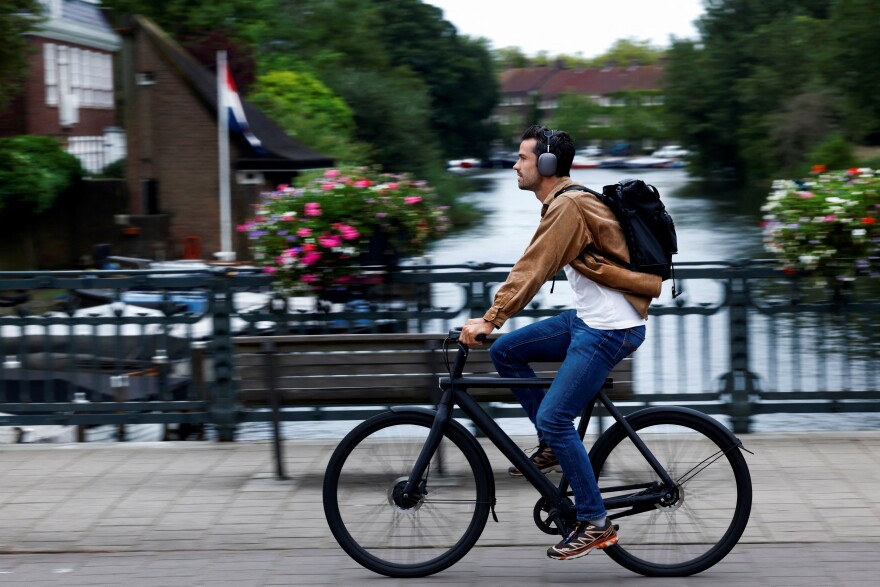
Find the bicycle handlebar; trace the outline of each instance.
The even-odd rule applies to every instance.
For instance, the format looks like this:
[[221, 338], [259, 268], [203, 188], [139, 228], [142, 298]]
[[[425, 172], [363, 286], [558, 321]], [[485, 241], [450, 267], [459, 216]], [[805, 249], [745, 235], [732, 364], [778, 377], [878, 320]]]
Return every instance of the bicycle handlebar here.
[[[461, 329], [454, 328], [449, 330], [447, 339], [455, 341], [458, 341], [459, 337], [461, 333]], [[488, 339], [487, 334], [479, 334], [476, 338], [477, 341], [482, 342]]]

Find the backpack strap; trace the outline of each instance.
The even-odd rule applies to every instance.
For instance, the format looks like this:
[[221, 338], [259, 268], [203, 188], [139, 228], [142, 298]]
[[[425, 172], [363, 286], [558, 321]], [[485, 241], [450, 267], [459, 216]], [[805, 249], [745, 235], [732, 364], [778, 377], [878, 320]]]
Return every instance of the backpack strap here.
[[[598, 262], [599, 260], [595, 255], [600, 255], [611, 260], [615, 263], [623, 267], [632, 271], [634, 266], [624, 261], [615, 255], [609, 254], [602, 251], [588, 243], [577, 257], [582, 258], [588, 252], [592, 258]], [[601, 194], [583, 185], [575, 184], [562, 189], [554, 195], [554, 198], [568, 191], [583, 191], [591, 194], [595, 196], [604, 204]]]

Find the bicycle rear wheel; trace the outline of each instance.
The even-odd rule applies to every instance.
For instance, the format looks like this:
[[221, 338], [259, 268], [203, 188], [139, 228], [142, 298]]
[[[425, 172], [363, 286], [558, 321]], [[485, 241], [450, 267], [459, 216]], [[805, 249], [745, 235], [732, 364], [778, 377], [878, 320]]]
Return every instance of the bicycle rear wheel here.
[[450, 425], [425, 475], [425, 493], [415, 505], [402, 504], [399, 496], [433, 423], [433, 414], [412, 412], [388, 412], [369, 419], [350, 432], [337, 447], [328, 464], [323, 487], [324, 510], [330, 529], [342, 548], [358, 563], [375, 572], [394, 577], [419, 577], [439, 572], [461, 559], [473, 546], [485, 527], [492, 499], [491, 470], [487, 470], [485, 454], [475, 439], [462, 428]]
[[[717, 422], [693, 410], [653, 408], [633, 415], [627, 420], [677, 484], [677, 495], [668, 503], [651, 506], [648, 512], [622, 508], [608, 512], [619, 527], [619, 543], [604, 550], [615, 561], [631, 571], [649, 576], [685, 576], [701, 572], [720, 561], [736, 544], [746, 527], [751, 508], [752, 490], [748, 466], [732, 435]], [[661, 482], [659, 477], [619, 425], [614, 425], [598, 440], [590, 456], [604, 498], [635, 492], [632, 488]]]

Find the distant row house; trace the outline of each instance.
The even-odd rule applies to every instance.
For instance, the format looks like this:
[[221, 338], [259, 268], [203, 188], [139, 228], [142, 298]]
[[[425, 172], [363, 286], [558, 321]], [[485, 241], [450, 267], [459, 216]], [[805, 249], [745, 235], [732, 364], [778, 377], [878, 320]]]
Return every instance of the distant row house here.
[[[519, 128], [536, 122], [549, 123], [557, 113], [562, 95], [569, 94], [584, 96], [599, 109], [591, 122], [591, 127], [611, 127], [614, 121], [615, 108], [629, 107], [655, 109], [662, 106], [664, 102], [662, 87], [664, 68], [658, 65], [633, 65], [586, 69], [572, 69], [561, 67], [549, 67], [515, 68], [504, 71], [500, 76], [501, 100], [493, 115], [493, 121], [505, 127]], [[604, 139], [626, 139], [626, 136], [614, 137], [607, 133], [592, 133]], [[644, 136], [639, 138], [650, 144], [662, 138], [661, 136]]]

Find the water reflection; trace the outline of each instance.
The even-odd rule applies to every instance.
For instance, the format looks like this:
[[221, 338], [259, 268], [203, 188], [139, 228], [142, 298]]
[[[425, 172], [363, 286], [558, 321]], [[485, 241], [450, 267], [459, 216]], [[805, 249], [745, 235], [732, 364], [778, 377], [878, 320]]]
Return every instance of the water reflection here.
[[[754, 194], [736, 198], [734, 193], [719, 193], [719, 187], [694, 180], [683, 169], [634, 170], [630, 174], [656, 186], [676, 224], [679, 246], [676, 261], [713, 261], [759, 257], [764, 255]], [[468, 196], [485, 211], [482, 222], [470, 229], [450, 236], [434, 244], [430, 252], [434, 264], [452, 264], [472, 261], [479, 262], [512, 263], [517, 260], [529, 242], [539, 220], [540, 205], [533, 193], [519, 190], [513, 170], [496, 170], [483, 175], [482, 189]], [[609, 169], [572, 170], [572, 179], [597, 190], [604, 185], [614, 183], [627, 176], [626, 171]]]

